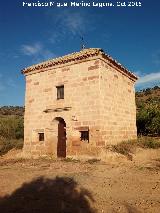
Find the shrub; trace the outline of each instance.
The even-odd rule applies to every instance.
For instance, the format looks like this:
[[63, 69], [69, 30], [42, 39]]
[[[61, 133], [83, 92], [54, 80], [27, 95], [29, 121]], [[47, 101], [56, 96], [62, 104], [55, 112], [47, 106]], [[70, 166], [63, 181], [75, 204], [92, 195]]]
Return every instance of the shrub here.
[[160, 108], [159, 104], [155, 104], [151, 103], [153, 104], [149, 104], [146, 106], [144, 106], [140, 108], [137, 114], [137, 128], [138, 134], [147, 135], [151, 135], [156, 136], [160, 135]]
[[17, 149], [22, 149], [23, 145], [23, 139], [16, 140], [14, 139], [3, 139], [2, 141], [1, 139], [0, 146], [0, 155], [4, 155], [5, 154], [10, 150], [14, 148]]
[[139, 138], [138, 138], [137, 142], [137, 146], [144, 148], [147, 148], [156, 149], [160, 148], [160, 141], [157, 139], [150, 137], [141, 137]]
[[23, 123], [23, 117], [19, 116], [1, 116], [0, 119], [0, 155], [7, 153], [10, 149], [16, 148], [17, 149], [21, 149], [23, 146], [23, 128], [24, 130]]
[[145, 95], [147, 95], [151, 94], [151, 89], [149, 88], [147, 88], [144, 92]]
[[128, 159], [132, 160], [132, 156], [131, 153], [132, 155], [135, 151], [136, 147], [136, 141], [125, 141], [120, 143], [116, 145], [113, 145], [112, 147], [112, 151], [114, 151], [123, 155], [127, 156]]
[[3, 137], [9, 139], [18, 139], [23, 138], [23, 117], [15, 116], [2, 116], [4, 117], [0, 117], [0, 133], [1, 137]]
[[132, 155], [136, 150], [137, 147], [145, 148], [156, 149], [160, 148], [160, 139], [158, 139], [150, 137], [141, 137], [136, 140], [126, 141], [120, 143], [116, 145], [113, 145], [112, 147], [112, 151], [114, 151], [123, 155], [128, 156], [126, 157], [130, 160], [132, 160]]
[[0, 115], [14, 115], [23, 116], [24, 114], [24, 107], [16, 106], [4, 106], [0, 107]]

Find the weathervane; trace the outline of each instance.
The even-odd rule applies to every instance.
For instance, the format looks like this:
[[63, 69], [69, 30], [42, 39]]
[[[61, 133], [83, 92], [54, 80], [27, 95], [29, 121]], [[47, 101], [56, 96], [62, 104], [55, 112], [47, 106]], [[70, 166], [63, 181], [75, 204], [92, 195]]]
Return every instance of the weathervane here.
[[81, 48], [82, 50], [85, 49], [84, 39], [82, 35], [80, 38], [81, 38], [81, 42], [82, 42]]

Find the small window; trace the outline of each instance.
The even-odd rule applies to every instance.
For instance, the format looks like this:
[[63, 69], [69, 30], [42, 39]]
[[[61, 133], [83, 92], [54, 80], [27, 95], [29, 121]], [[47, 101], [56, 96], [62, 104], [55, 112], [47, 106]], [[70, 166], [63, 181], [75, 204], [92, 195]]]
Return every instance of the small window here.
[[38, 133], [39, 137], [39, 141], [44, 141], [44, 133]]
[[85, 141], [89, 142], [89, 131], [80, 131], [81, 133], [81, 141]]
[[60, 86], [55, 87], [57, 88], [57, 99], [64, 99], [64, 85]]

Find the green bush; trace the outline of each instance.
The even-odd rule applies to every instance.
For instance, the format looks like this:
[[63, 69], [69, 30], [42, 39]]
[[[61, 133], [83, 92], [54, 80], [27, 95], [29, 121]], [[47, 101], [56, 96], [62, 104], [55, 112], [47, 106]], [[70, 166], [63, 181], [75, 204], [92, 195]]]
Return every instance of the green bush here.
[[146, 106], [142, 106], [137, 113], [137, 128], [138, 134], [147, 135], [159, 136], [160, 134], [160, 108], [159, 104], [155, 104], [151, 103]]
[[10, 115], [12, 116], [7, 115], [9, 116], [1, 116], [0, 119], [0, 155], [2, 155], [6, 153], [10, 150], [14, 148], [19, 149], [21, 149], [23, 146], [23, 134], [24, 130], [23, 123], [23, 118], [22, 116], [18, 116]]
[[18, 139], [23, 138], [23, 133], [24, 129], [23, 124], [23, 117], [17, 116], [1, 116], [0, 119], [0, 136], [4, 138], [11, 139]]

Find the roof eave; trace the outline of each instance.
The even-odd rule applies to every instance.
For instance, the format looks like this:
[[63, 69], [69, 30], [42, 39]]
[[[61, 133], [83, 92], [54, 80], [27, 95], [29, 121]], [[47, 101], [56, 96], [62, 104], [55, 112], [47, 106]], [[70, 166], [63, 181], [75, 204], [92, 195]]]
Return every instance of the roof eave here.
[[121, 70], [129, 76], [131, 77], [134, 82], [136, 82], [138, 79], [138, 77], [126, 68], [121, 64], [119, 63], [110, 56], [104, 53], [105, 54], [102, 54], [104, 58], [108, 59], [111, 63]]
[[[77, 61], [75, 60], [80, 61], [82, 59], [83, 59], [95, 56], [99, 54], [101, 52], [105, 52], [102, 49], [98, 48], [90, 48], [88, 53], [85, 52], [88, 49], [84, 49], [79, 52], [74, 53], [70, 54], [60, 57], [50, 60], [43, 62], [39, 64], [33, 65], [21, 70], [21, 73], [24, 74], [25, 74], [32, 71], [38, 70], [44, 68], [46, 68], [58, 65], [67, 63], [73, 61]], [[73, 54], [77, 54], [75, 58], [69, 57], [71, 56], [75, 55]], [[78, 53], [80, 53], [81, 51], [82, 55], [78, 55]], [[69, 56], [68, 58], [66, 57]], [[84, 50], [84, 54], [83, 53]]]

